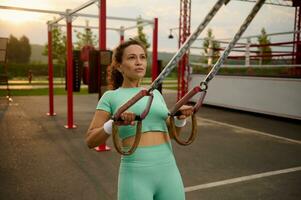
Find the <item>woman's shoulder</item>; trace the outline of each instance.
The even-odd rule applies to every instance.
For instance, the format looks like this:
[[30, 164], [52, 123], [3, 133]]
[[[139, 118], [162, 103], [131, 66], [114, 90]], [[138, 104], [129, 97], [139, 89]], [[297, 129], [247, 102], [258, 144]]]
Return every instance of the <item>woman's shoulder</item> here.
[[154, 89], [153, 91], [154, 95], [156, 95], [162, 97], [163, 97], [163, 96], [159, 90], [158, 89]]
[[114, 96], [116, 92], [115, 90], [108, 90], [104, 92], [101, 98], [112, 98], [112, 96]]

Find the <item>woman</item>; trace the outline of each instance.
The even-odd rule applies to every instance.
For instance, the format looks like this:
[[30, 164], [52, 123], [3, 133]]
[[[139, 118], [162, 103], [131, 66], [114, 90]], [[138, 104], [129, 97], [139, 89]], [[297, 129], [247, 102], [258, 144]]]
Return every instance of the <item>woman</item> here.
[[[184, 187], [173, 154], [169, 135], [168, 134], [168, 110], [163, 98], [157, 89], [153, 91], [154, 99], [148, 115], [142, 122], [142, 136], [138, 147], [132, 155], [128, 156], [122, 156], [119, 172], [118, 189], [118, 199], [121, 200], [181, 200], [185, 199]], [[110, 72], [113, 89], [106, 92], [99, 101], [94, 117], [87, 132], [86, 141], [89, 148], [93, 148], [101, 144], [105, 143], [112, 133], [112, 121], [110, 118], [118, 109], [118, 108], [141, 90], [140, 83], [146, 72], [147, 60], [147, 52], [144, 46], [139, 42], [134, 40], [130, 40], [121, 44], [115, 49]], [[119, 134], [122, 141], [123, 148], [129, 148], [133, 143], [136, 131], [135, 122], [135, 115], [139, 115], [144, 109], [149, 97], [144, 97], [121, 115], [122, 122], [119, 125]], [[177, 131], [186, 124], [186, 117], [192, 115], [192, 107], [188, 106], [183, 106], [180, 110], [182, 114], [175, 119]]]

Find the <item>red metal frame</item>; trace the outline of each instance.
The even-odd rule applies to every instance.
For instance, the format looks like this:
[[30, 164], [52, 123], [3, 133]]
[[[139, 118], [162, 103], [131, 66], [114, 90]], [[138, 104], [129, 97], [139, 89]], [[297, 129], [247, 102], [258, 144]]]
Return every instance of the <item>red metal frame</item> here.
[[[189, 37], [190, 33], [191, 12], [191, 0], [181, 0], [180, 3], [180, 9], [179, 30], [179, 47], [183, 44], [184, 44], [187, 38]], [[189, 52], [187, 52], [182, 58], [178, 66], [178, 93], [177, 97], [178, 101], [180, 99], [187, 93], [188, 89], [188, 84], [189, 67], [188, 65], [189, 61]], [[188, 72], [188, 73], [186, 73], [184, 72]]]
[[100, 1], [99, 12], [99, 50], [106, 50], [106, 0], [102, 0]]
[[65, 125], [65, 128], [69, 128], [68, 129], [77, 127], [73, 124], [73, 66], [72, 59], [73, 61], [72, 48], [72, 18], [71, 16], [67, 16], [66, 23], [67, 21], [67, 46], [66, 44], [67, 50], [67, 125]]
[[153, 43], [152, 48], [153, 46], [152, 53], [153, 51], [152, 58], [152, 81], [154, 81], [157, 77], [159, 75], [158, 64], [157, 62], [158, 58], [158, 18], [154, 18], [154, 22], [153, 35]]
[[[299, 32], [295, 32], [294, 35], [294, 43], [293, 50], [294, 54], [292, 54], [293, 63], [296, 64], [301, 64], [301, 52], [300, 35], [301, 33]], [[301, 27], [301, 15], [300, 6], [297, 6], [295, 9], [295, 16], [294, 31], [300, 31]]]
[[54, 103], [53, 98], [54, 100], [53, 83], [53, 66], [52, 49], [52, 26], [50, 25], [48, 25], [48, 76], [49, 94], [49, 112], [46, 114], [49, 116], [53, 116], [57, 114], [55, 113], [54, 112]]
[[[99, 50], [106, 50], [106, 0], [102, 0], [98, 3], [100, 3], [99, 8]], [[94, 149], [99, 152], [110, 150], [110, 149], [112, 149], [105, 144], [100, 144], [99, 146]], [[99, 69], [98, 80], [100, 80], [101, 65], [100, 64]], [[99, 88], [101, 88], [101, 84], [100, 81], [98, 81], [100, 85], [99, 84]], [[99, 93], [99, 98], [101, 97], [100, 94], [100, 90]]]
[[120, 28], [120, 44], [124, 42], [124, 28], [122, 25]]
[[[54, 112], [54, 106], [53, 95], [54, 97], [53, 88], [53, 68], [52, 45], [52, 30], [51, 26], [57, 23], [66, 17], [67, 18], [67, 40], [66, 44], [67, 48], [67, 107], [67, 123], [66, 128], [72, 128], [76, 127], [73, 123], [73, 76], [72, 61], [73, 57], [72, 52], [72, 26], [71, 19], [73, 14], [91, 5], [96, 2], [91, 0], [86, 3], [72, 10], [67, 10], [67, 12], [63, 12], [47, 10], [35, 9], [24, 8], [8, 6], [0, 6], [0, 9], [23, 10], [21, 11], [35, 12], [57, 14], [62, 16], [48, 23], [48, 64], [49, 102], [49, 111], [47, 114], [50, 116], [57, 115]], [[98, 0], [99, 4], [99, 15], [81, 14], [77, 13], [77, 17], [78, 16], [99, 18], [99, 50], [106, 50], [106, 18], [107, 20], [106, 12], [106, 0]], [[154, 41], [153, 48], [154, 52], [153, 53], [154, 69], [156, 69], [156, 77], [158, 74], [157, 59], [157, 55], [158, 27], [158, 19], [156, 18], [154, 27]], [[113, 18], [107, 17], [115, 20], [122, 20], [124, 19], [134, 21], [136, 20], [134, 19], [113, 17]], [[124, 36], [121, 36], [119, 40], [124, 41]]]

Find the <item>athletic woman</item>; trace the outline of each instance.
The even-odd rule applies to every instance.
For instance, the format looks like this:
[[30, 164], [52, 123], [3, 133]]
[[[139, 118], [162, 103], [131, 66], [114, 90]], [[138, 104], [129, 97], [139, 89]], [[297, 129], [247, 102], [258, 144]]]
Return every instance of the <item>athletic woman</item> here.
[[[181, 200], [185, 199], [184, 189], [182, 180], [174, 158], [168, 130], [169, 119], [167, 107], [163, 98], [158, 90], [153, 90], [154, 98], [149, 113], [142, 122], [142, 135], [137, 150], [131, 155], [121, 157], [118, 182], [118, 200]], [[112, 133], [112, 122], [111, 117], [118, 109], [122, 105], [135, 95], [142, 89], [140, 86], [141, 79], [145, 76], [147, 63], [147, 52], [144, 46], [140, 42], [133, 40], [129, 40], [119, 45], [115, 50], [113, 56], [113, 62], [109, 71], [110, 75], [110, 81], [112, 84], [113, 90], [106, 91], [99, 101], [97, 107], [94, 117], [87, 132], [86, 138], [86, 142], [89, 148], [93, 148], [101, 144], [105, 143]], [[125, 112], [121, 116], [122, 122], [119, 123], [119, 136], [122, 141], [122, 147], [125, 149], [130, 148], [134, 141], [136, 130], [135, 116], [140, 115], [145, 108], [149, 97], [143, 97]], [[181, 115], [175, 118], [175, 122], [178, 134], [185, 124], [186, 118], [192, 114], [192, 107], [183, 105], [180, 109]]]

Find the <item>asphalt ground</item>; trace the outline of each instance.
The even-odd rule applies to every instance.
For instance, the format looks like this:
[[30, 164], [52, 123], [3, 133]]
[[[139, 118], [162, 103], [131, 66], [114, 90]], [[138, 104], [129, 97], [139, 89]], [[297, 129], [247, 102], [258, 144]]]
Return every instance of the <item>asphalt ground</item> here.
[[[72, 199], [95, 200], [116, 199], [117, 193], [118, 170], [120, 157], [114, 150], [99, 153], [87, 148], [84, 141], [85, 133], [93, 116], [97, 102], [97, 94], [74, 96], [74, 122], [78, 127], [74, 129], [65, 129], [64, 126], [67, 122], [67, 96], [55, 96], [54, 101], [56, 116], [52, 117], [47, 116], [48, 108], [48, 96], [13, 97], [13, 102], [8, 103], [4, 97], [0, 97], [0, 199], [37, 200], [61, 200]], [[301, 128], [300, 121], [296, 121], [206, 106], [197, 113], [198, 127], [198, 136], [195, 142], [191, 145], [183, 147], [173, 142], [173, 147], [180, 172], [181, 172], [186, 192], [186, 200], [245, 199], [256, 199], [273, 200], [277, 199], [294, 200], [301, 199]], [[169, 108], [175, 103], [175, 93], [166, 91], [164, 95]], [[184, 136], [190, 131], [190, 123], [188, 123]], [[110, 138], [108, 145], [113, 146]]]

